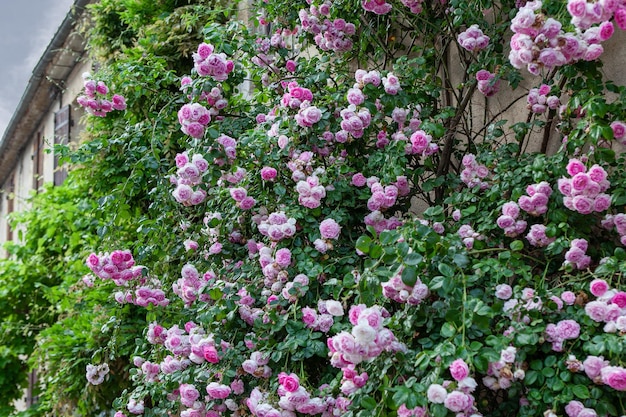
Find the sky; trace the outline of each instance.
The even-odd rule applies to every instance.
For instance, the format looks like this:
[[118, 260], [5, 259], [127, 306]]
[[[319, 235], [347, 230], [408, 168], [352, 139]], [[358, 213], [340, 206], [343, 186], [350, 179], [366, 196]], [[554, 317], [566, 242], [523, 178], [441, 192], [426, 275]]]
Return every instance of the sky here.
[[25, 90], [34, 68], [70, 9], [75, 0], [0, 0], [0, 140], [3, 136], [6, 128], [16, 109]]

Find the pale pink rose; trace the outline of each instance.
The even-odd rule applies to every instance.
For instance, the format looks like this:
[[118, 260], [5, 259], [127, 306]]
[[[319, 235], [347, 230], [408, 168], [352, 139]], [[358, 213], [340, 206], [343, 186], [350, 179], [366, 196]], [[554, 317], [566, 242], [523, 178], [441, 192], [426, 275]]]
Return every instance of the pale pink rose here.
[[437, 404], [443, 404], [448, 394], [446, 389], [442, 385], [438, 384], [431, 384], [427, 390], [427, 397], [430, 402]]
[[450, 410], [458, 413], [466, 410], [470, 408], [472, 404], [471, 398], [466, 394], [459, 391], [453, 391], [447, 395], [444, 401], [444, 406]]
[[495, 294], [497, 298], [504, 300], [508, 300], [512, 295], [512, 288], [507, 284], [500, 284], [496, 286], [496, 290]]
[[344, 312], [342, 304], [338, 301], [334, 300], [327, 300], [326, 303], [326, 308], [328, 313], [333, 316], [338, 317], [343, 316]]
[[322, 221], [319, 227], [320, 232], [323, 239], [337, 239], [339, 236], [341, 228], [337, 222], [333, 218], [329, 218]]
[[607, 313], [607, 304], [601, 301], [591, 301], [585, 305], [585, 311], [588, 316], [593, 320], [597, 322], [601, 322], [604, 321]]

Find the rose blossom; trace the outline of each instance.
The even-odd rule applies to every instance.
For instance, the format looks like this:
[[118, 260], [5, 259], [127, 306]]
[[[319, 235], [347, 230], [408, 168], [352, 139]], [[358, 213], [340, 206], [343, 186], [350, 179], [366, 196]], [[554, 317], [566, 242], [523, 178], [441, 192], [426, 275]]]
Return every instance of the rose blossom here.
[[443, 404], [448, 394], [446, 390], [442, 385], [437, 384], [433, 384], [428, 387], [427, 393], [427, 397], [430, 402], [437, 404]]
[[512, 288], [507, 284], [500, 284], [496, 286], [496, 290], [495, 294], [497, 298], [504, 300], [508, 300], [512, 295]]
[[212, 382], [207, 385], [206, 390], [209, 396], [213, 399], [224, 399], [229, 396], [231, 392], [231, 388], [227, 385], [221, 384], [214, 382]]
[[600, 297], [606, 293], [606, 292], [609, 288], [607, 282], [601, 279], [594, 279], [590, 284], [590, 291], [594, 296], [599, 297]]
[[452, 362], [449, 368], [452, 376], [456, 381], [460, 381], [466, 378], [469, 374], [469, 368], [467, 364], [463, 360], [459, 358]]
[[607, 385], [616, 390], [621, 391], [626, 391], [626, 368], [614, 366], [607, 366], [601, 369], [601, 373], [602, 381]]
[[471, 406], [472, 402], [468, 395], [459, 391], [453, 391], [447, 395], [444, 401], [444, 406], [450, 410], [454, 412], [461, 412], [468, 409]]
[[322, 221], [319, 228], [322, 238], [327, 239], [337, 239], [339, 236], [341, 228], [337, 222], [333, 218], [329, 218]]

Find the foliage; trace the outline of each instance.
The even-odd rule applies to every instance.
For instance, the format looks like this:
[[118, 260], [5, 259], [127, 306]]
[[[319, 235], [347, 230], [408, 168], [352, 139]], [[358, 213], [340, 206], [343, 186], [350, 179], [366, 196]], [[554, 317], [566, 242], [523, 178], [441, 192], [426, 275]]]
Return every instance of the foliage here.
[[[555, 416], [620, 415], [624, 413], [626, 304], [623, 279], [626, 233], [624, 157], [618, 152], [626, 136], [624, 87], [602, 77], [599, 51], [615, 25], [624, 26], [624, 9], [617, 7], [597, 16], [580, 12], [578, 2], [475, 2], [471, 8], [460, 2], [297, 1], [269, 0], [258, 5], [260, 36], [236, 21], [226, 22], [232, 11], [200, 7], [152, 16], [163, 5], [106, 1], [95, 7], [94, 51], [108, 60], [98, 73], [128, 100], [125, 114], [90, 120], [87, 143], [68, 157], [83, 166], [104, 218], [98, 224], [99, 248], [86, 258], [94, 288], [80, 288], [60, 321], [40, 335], [39, 363], [49, 365], [46, 412], [59, 413], [64, 400], [58, 385], [82, 396], [76, 410], [84, 415], [103, 410], [105, 400], [116, 394], [110, 414], [205, 416], [449, 416]], [[163, 30], [173, 16], [196, 27], [211, 15], [198, 48], [185, 62], [177, 59], [191, 51], [189, 39], [168, 36]], [[60, 337], [68, 325], [74, 339]], [[86, 370], [86, 380], [71, 378]], [[153, 39], [168, 39], [166, 47]]]

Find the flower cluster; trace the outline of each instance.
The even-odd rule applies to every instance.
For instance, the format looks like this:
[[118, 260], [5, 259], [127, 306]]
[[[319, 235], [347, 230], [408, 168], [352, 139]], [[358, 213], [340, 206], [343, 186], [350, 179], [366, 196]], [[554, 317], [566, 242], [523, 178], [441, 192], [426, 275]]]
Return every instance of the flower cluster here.
[[487, 374], [483, 379], [483, 382], [486, 387], [492, 390], [506, 389], [510, 387], [514, 381], [522, 380], [525, 376], [525, 373], [520, 364], [515, 363], [517, 348], [510, 346], [501, 351], [500, 358], [498, 361], [489, 363]]
[[500, 79], [496, 77], [496, 74], [492, 73], [485, 69], [481, 69], [476, 73], [477, 87], [479, 91], [487, 97], [490, 97], [494, 95], [499, 91], [500, 85]]
[[590, 292], [597, 298], [589, 302], [585, 305], [585, 312], [594, 322], [605, 322], [604, 331], [609, 333], [620, 332], [626, 332], [626, 292], [610, 288], [607, 282], [601, 279], [595, 279], [590, 284]]
[[527, 97], [527, 105], [530, 110], [534, 113], [540, 114], [545, 112], [548, 108], [551, 109], [558, 109], [561, 104], [558, 96], [554, 95], [547, 96], [551, 90], [551, 86], [543, 84], [538, 88], [531, 88]]
[[353, 43], [350, 37], [356, 33], [356, 28], [354, 24], [346, 22], [344, 19], [338, 18], [332, 21], [326, 18], [322, 19], [319, 9], [311, 6], [310, 13], [304, 9], [299, 10], [299, 18], [303, 31], [314, 35], [314, 40], [316, 44], [321, 50], [326, 51], [346, 52], [352, 49]]
[[576, 400], [571, 400], [565, 407], [565, 411], [568, 417], [599, 417], [596, 411], [590, 408], [585, 407], [584, 404]]
[[569, 320], [562, 320], [555, 324], [549, 323], [546, 328], [546, 341], [551, 342], [552, 344], [552, 350], [559, 352], [563, 352], [563, 344], [566, 339], [577, 339], [580, 334], [580, 326], [576, 321], [568, 319]]
[[281, 105], [284, 107], [294, 109], [298, 109], [301, 107], [302, 103], [306, 101], [311, 102], [313, 99], [313, 94], [309, 89], [302, 87], [298, 85], [297, 81], [294, 81], [287, 83], [282, 87], [287, 88], [287, 92], [284, 93], [281, 100]]
[[588, 248], [588, 242], [584, 239], [573, 239], [570, 244], [570, 248], [565, 254], [565, 260], [564, 264], [566, 265], [570, 264], [576, 267], [576, 269], [586, 269], [590, 265], [591, 261], [591, 257], [585, 254]]
[[396, 95], [402, 89], [398, 77], [391, 72], [390, 71], [387, 75], [382, 78], [382, 81], [385, 92], [390, 95]]
[[206, 197], [206, 192], [200, 188], [196, 187], [202, 183], [202, 177], [209, 167], [208, 163], [201, 154], [193, 154], [190, 160], [188, 153], [186, 151], [176, 155], [177, 175], [170, 177], [170, 182], [177, 187], [171, 192], [176, 201], [186, 206], [196, 205], [202, 203]]
[[407, 7], [409, 8], [412, 13], [417, 14], [421, 13], [421, 12], [423, 8], [422, 4], [424, 0], [401, 0], [402, 4]]
[[258, 229], [260, 233], [275, 242], [288, 238], [293, 237], [296, 231], [296, 220], [293, 218], [288, 218], [283, 211], [270, 213], [266, 218], [259, 220]]
[[462, 241], [466, 248], [470, 249], [473, 247], [475, 240], [481, 240], [482, 236], [477, 232], [468, 224], [465, 224], [460, 226], [457, 232]]
[[483, 181], [487, 176], [489, 172], [486, 166], [478, 163], [475, 156], [472, 154], [466, 154], [461, 161], [464, 168], [461, 172], [460, 177], [462, 182], [466, 184], [470, 188], [479, 187], [482, 191], [490, 186], [487, 182]]
[[545, 225], [541, 224], [532, 224], [526, 238], [531, 245], [537, 247], [545, 247], [555, 241], [556, 237], [549, 237], [545, 234], [547, 229]]
[[429, 402], [436, 404], [442, 404], [449, 410], [455, 413], [461, 413], [461, 415], [470, 415], [477, 412], [473, 395], [471, 394], [477, 386], [476, 380], [469, 375], [469, 366], [461, 359], [457, 359], [450, 364], [449, 369], [451, 375], [456, 382], [456, 388], [448, 392], [447, 387], [454, 387], [450, 381], [445, 381], [444, 385], [438, 384], [431, 384], [427, 390], [427, 398]]
[[599, 165], [593, 165], [588, 171], [583, 163], [577, 159], [571, 159], [567, 166], [567, 171], [571, 178], [562, 178], [558, 180], [558, 189], [564, 196], [563, 203], [568, 209], [584, 214], [589, 214], [593, 212], [602, 212], [609, 208], [611, 201], [610, 195], [603, 193], [609, 188], [610, 184], [607, 178], [607, 172]]
[[508, 202], [503, 205], [501, 210], [502, 214], [498, 218], [496, 222], [498, 226], [504, 230], [506, 236], [515, 237], [522, 233], [526, 230], [527, 224], [526, 220], [517, 220], [520, 212], [518, 204], [514, 202]]
[[160, 280], [154, 278], [146, 281], [142, 279], [140, 282], [139, 287], [134, 290], [116, 291], [114, 294], [115, 301], [121, 304], [129, 303], [144, 307], [151, 305], [163, 307], [167, 306], [170, 302], [165, 293], [161, 288], [162, 284]]
[[94, 253], [90, 254], [86, 261], [86, 265], [90, 268], [93, 273], [102, 279], [106, 280], [110, 279], [114, 281], [116, 285], [121, 286], [127, 285], [129, 281], [143, 276], [144, 267], [135, 265], [135, 261], [130, 250], [117, 250], [112, 252], [98, 255]]
[[185, 264], [181, 270], [181, 277], [176, 282], [172, 284], [172, 288], [175, 294], [179, 296], [184, 302], [187, 307], [191, 306], [200, 296], [203, 288], [207, 286], [207, 281], [211, 278], [210, 274], [205, 274], [202, 278], [196, 268], [191, 264]]
[[363, 361], [377, 357], [384, 351], [399, 351], [405, 349], [404, 345], [397, 341], [393, 333], [383, 325], [384, 317], [389, 315], [387, 311], [378, 306], [367, 307], [362, 304], [351, 306], [349, 313], [350, 322], [353, 326], [350, 333], [344, 331], [328, 339], [327, 344], [330, 350], [332, 366], [343, 369], [352, 365], [357, 365]]
[[[567, 10], [572, 17], [571, 23], [581, 29], [587, 29], [596, 24], [607, 23], [615, 15], [615, 21], [619, 24], [624, 22], [620, 17], [626, 11], [624, 6], [618, 2], [614, 2], [603, 0], [596, 2], [587, 2], [587, 0], [568, 0], [567, 5]], [[620, 28], [625, 28], [620, 25]]]
[[99, 385], [103, 383], [106, 376], [110, 370], [108, 365], [105, 361], [105, 363], [96, 366], [92, 364], [88, 364], [86, 367], [86, 378], [88, 382], [92, 385]]
[[420, 129], [418, 129], [410, 136], [409, 140], [410, 144], [405, 147], [405, 153], [409, 155], [416, 155], [429, 156], [435, 154], [439, 150], [438, 145], [432, 142], [432, 136], [428, 134], [424, 131]]
[[363, 0], [361, 3], [364, 10], [370, 12], [380, 15], [384, 15], [388, 13], [392, 10], [393, 6], [384, 0]]
[[296, 186], [296, 190], [299, 194], [298, 201], [302, 206], [312, 209], [319, 207], [322, 199], [326, 196], [326, 190], [324, 186], [319, 183], [319, 179], [316, 175], [312, 175], [303, 180], [298, 182]]
[[247, 189], [243, 187], [234, 187], [229, 190], [231, 198], [235, 201], [237, 207], [243, 210], [250, 210], [256, 204], [256, 200], [251, 196], [247, 195]]
[[302, 320], [307, 327], [323, 333], [327, 333], [334, 323], [334, 317], [342, 317], [344, 313], [343, 307], [340, 302], [333, 300], [318, 300], [317, 312], [314, 308], [306, 307], [302, 308]]
[[234, 68], [234, 62], [228, 59], [224, 53], [214, 53], [214, 46], [203, 42], [198, 47], [197, 51], [193, 55], [194, 67], [199, 76], [210, 76], [216, 81], [225, 81]]
[[457, 40], [461, 47], [471, 52], [476, 52], [484, 49], [488, 46], [490, 38], [484, 34], [477, 24], [474, 24], [458, 35]]
[[384, 186], [377, 180], [369, 183], [369, 187], [372, 194], [367, 203], [368, 209], [372, 211], [383, 211], [394, 206], [399, 194], [398, 188], [392, 184]]
[[340, 125], [342, 130], [336, 133], [335, 138], [336, 142], [344, 142], [347, 138], [347, 134], [349, 134], [354, 138], [362, 138], [364, 131], [371, 123], [371, 114], [367, 108], [363, 108], [357, 111], [355, 104], [351, 104], [346, 108], [341, 110], [340, 113], [342, 120]]
[[178, 113], [178, 119], [181, 126], [181, 130], [186, 134], [194, 138], [200, 138], [204, 136], [205, 128], [207, 124], [211, 121], [211, 116], [209, 110], [199, 103], [189, 103], [182, 106]]
[[107, 113], [113, 110], [125, 110], [127, 106], [124, 97], [118, 94], [114, 94], [109, 100], [107, 97], [109, 93], [109, 89], [103, 81], [97, 81], [91, 78], [91, 74], [87, 72], [83, 74], [84, 86], [84, 94], [77, 97], [77, 103], [86, 110], [87, 113], [101, 117], [105, 117]]
[[538, 216], [546, 213], [548, 209], [547, 205], [552, 192], [552, 188], [545, 180], [537, 184], [531, 184], [526, 189], [527, 195], [520, 196], [518, 200], [519, 209], [520, 208], [532, 216]]
[[418, 278], [413, 286], [405, 285], [401, 278], [402, 270], [400, 270], [388, 281], [381, 284], [382, 286], [383, 296], [400, 303], [407, 303], [411, 305], [418, 305], [429, 296], [430, 293], [428, 287]]
[[308, 101], [304, 101], [300, 106], [299, 112], [295, 115], [294, 119], [299, 126], [307, 128], [311, 127], [322, 119], [322, 111], [318, 107], [311, 105]]
[[619, 235], [621, 244], [626, 246], [626, 214], [622, 213], [615, 214], [617, 215], [606, 214], [604, 218], [601, 223], [605, 229], [610, 230], [614, 227]]
[[332, 241], [338, 239], [341, 230], [341, 226], [332, 218], [327, 218], [320, 223], [319, 229], [321, 238], [315, 240], [314, 243], [315, 248], [321, 253], [325, 253], [329, 250], [333, 248]]
[[572, 63], [580, 60], [591, 61], [596, 59], [603, 53], [604, 49], [600, 43], [610, 38], [614, 30], [612, 23], [604, 21], [600, 26], [588, 28], [592, 22], [581, 19], [586, 13], [586, 8], [588, 3], [596, 17], [600, 3], [589, 3], [584, 0], [573, 0], [568, 5], [568, 9], [574, 18], [572, 22], [579, 27], [577, 32], [563, 32], [561, 23], [553, 18], [547, 17], [541, 12], [542, 2], [538, 1], [528, 2], [518, 10], [517, 15], [511, 20], [511, 30], [515, 33], [510, 41], [511, 49], [509, 60], [514, 67], [520, 68], [525, 65], [531, 74], [538, 75], [542, 68], [550, 69]]

